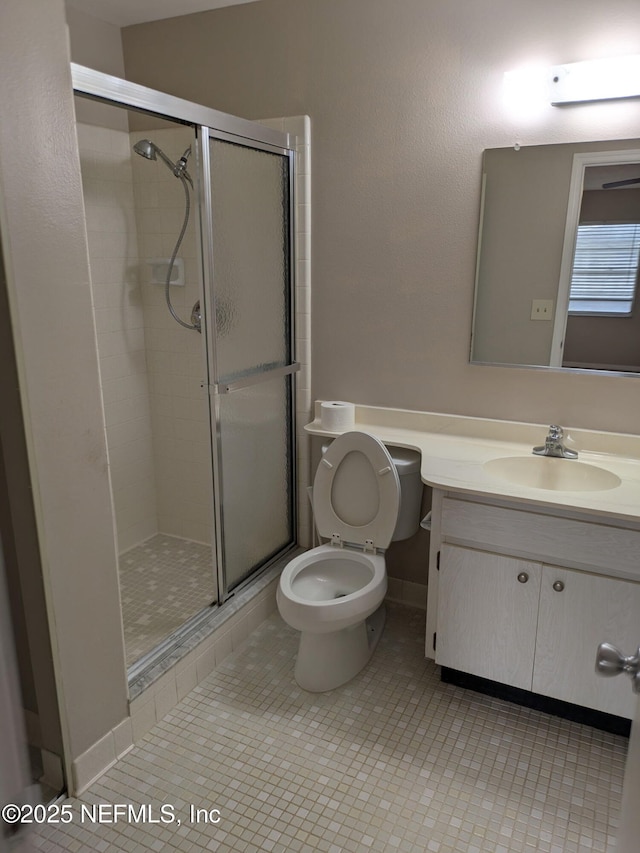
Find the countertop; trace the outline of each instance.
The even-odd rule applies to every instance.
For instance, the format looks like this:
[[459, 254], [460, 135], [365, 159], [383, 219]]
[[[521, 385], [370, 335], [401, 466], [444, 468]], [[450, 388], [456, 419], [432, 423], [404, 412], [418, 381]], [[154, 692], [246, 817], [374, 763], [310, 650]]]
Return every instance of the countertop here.
[[[356, 405], [354, 430], [370, 433], [388, 445], [414, 449], [421, 453], [421, 477], [424, 483], [435, 488], [508, 501], [519, 502], [602, 517], [601, 521], [616, 519], [626, 522], [640, 522], [640, 436], [565, 427], [565, 445], [579, 452], [579, 462], [591, 464], [617, 475], [621, 482], [614, 488], [598, 491], [564, 491], [523, 486], [492, 475], [484, 466], [489, 460], [507, 457], [527, 457], [532, 455], [532, 446], [544, 444], [549, 425], [534, 424], [425, 412]], [[322, 428], [319, 400], [315, 409], [315, 420], [305, 427], [309, 434], [334, 438], [340, 434]], [[573, 460], [559, 459], [554, 463], [571, 466]]]

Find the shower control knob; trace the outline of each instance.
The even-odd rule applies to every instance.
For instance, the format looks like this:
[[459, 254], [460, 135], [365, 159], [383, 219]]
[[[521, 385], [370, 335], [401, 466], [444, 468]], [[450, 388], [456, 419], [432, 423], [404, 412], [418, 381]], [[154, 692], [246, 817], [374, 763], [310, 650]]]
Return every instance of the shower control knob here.
[[202, 316], [200, 303], [199, 299], [193, 306], [190, 318], [193, 328], [197, 331], [201, 333], [202, 320]]

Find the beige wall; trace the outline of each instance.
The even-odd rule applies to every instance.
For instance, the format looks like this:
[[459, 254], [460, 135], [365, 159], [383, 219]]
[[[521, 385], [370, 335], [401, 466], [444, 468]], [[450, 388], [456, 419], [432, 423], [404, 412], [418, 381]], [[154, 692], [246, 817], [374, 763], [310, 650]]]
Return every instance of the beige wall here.
[[[71, 55], [74, 62], [119, 77], [124, 77], [124, 63], [120, 28], [97, 19], [66, 3], [65, 10], [69, 33]], [[106, 108], [102, 105], [87, 99], [78, 99], [75, 106], [78, 122], [100, 125], [126, 131], [128, 127], [127, 112]]]
[[9, 310], [7, 286], [0, 246], [0, 399], [2, 403], [0, 407], [0, 533], [22, 693], [23, 707], [27, 712], [27, 734], [29, 744], [44, 748], [62, 758], [63, 748], [50, 637], [48, 627], [46, 606], [26, 443]]
[[590, 365], [604, 369], [640, 372], [640, 314], [637, 309], [631, 316], [615, 317], [583, 317], [575, 315], [569, 317], [566, 330], [563, 361], [573, 365]]
[[69, 65], [68, 43], [62, 0], [13, 0], [3, 3], [0, 42], [1, 109], [4, 119], [0, 127], [0, 220], [38, 530], [52, 636], [67, 765], [127, 716], [126, 680], [117, 583], [113, 517], [108, 475], [103, 413], [99, 390], [96, 338], [89, 281], [86, 235]]
[[635, 0], [557, 4], [551, 0], [519, 5], [506, 0], [264, 0], [255, 3], [123, 29], [125, 66], [128, 79], [248, 118], [305, 113], [311, 116], [314, 150], [313, 395], [373, 404], [634, 431], [640, 417], [640, 395], [629, 395], [627, 380], [468, 365], [482, 154], [484, 148], [638, 136], [638, 101], [559, 109], [550, 107], [529, 118], [507, 112], [502, 99], [502, 73], [528, 62], [554, 63], [640, 50], [640, 7]]

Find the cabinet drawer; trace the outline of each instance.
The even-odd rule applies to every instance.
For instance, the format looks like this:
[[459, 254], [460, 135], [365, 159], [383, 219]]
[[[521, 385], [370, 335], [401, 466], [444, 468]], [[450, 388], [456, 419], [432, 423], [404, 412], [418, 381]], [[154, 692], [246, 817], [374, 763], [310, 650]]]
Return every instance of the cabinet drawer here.
[[593, 521], [586, 522], [526, 511], [449, 498], [444, 498], [442, 508], [442, 536], [443, 540], [533, 559], [537, 561], [555, 563], [637, 581], [640, 580], [640, 531], [619, 528]]

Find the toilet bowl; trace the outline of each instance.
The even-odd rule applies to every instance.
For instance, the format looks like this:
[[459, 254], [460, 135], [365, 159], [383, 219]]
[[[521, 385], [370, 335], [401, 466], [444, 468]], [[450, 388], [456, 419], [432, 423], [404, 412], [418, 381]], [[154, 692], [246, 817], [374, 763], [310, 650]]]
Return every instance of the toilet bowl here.
[[277, 593], [278, 608], [283, 619], [301, 634], [294, 675], [299, 685], [312, 692], [322, 692], [333, 689], [350, 680], [366, 665], [374, 651], [384, 626], [384, 598], [388, 587], [384, 552], [392, 539], [400, 506], [400, 482], [392, 457], [380, 441], [367, 433], [350, 432], [337, 437], [324, 453], [314, 480], [313, 497], [314, 514], [319, 534], [330, 541], [293, 559], [282, 572]]

